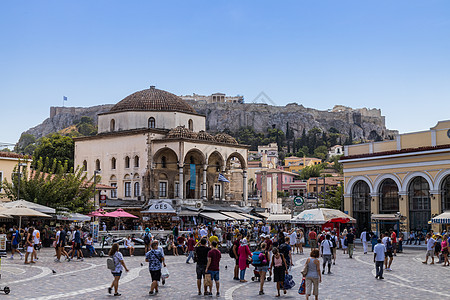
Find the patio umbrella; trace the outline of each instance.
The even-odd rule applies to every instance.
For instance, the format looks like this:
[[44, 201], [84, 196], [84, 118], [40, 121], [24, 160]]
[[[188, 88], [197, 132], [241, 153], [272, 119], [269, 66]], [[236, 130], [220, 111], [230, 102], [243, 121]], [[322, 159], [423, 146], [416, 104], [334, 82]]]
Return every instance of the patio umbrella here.
[[101, 217], [105, 216], [106, 212], [105, 210], [104, 212], [104, 210], [100, 208], [101, 209], [98, 209], [88, 214], [88, 216], [95, 217]]
[[122, 209], [120, 209], [120, 208], [115, 211], [107, 213], [102, 216], [106, 217], [123, 218], [139, 218], [136, 216], [126, 212]]
[[51, 216], [32, 209], [27, 207], [23, 205], [17, 205], [13, 207], [5, 210], [2, 210], [1, 213], [2, 214], [10, 216], [18, 216], [19, 218], [19, 229], [21, 226], [21, 222], [22, 216], [39, 217], [44, 217], [51, 218]]
[[344, 223], [355, 222], [355, 219], [346, 214], [341, 211], [335, 209], [321, 208], [316, 209], [312, 209], [306, 210], [302, 212], [291, 220], [291, 223], [312, 224], [324, 224], [328, 222], [340, 223]]
[[18, 205], [22, 205], [28, 208], [44, 213], [49, 213], [53, 214], [56, 212], [53, 208], [35, 203], [31, 202], [22, 199], [20, 200], [15, 201], [4, 203], [3, 202], [3, 206], [7, 208], [11, 208], [16, 206]]

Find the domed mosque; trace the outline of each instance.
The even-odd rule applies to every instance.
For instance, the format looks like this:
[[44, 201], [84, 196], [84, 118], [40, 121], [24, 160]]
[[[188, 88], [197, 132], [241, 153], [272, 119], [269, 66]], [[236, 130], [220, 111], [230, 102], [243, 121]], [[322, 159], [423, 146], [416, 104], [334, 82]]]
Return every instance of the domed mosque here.
[[[154, 201], [171, 200], [175, 207], [183, 205], [192, 205], [198, 208], [209, 203], [230, 203], [241, 204], [247, 202], [247, 160], [248, 146], [238, 144], [234, 138], [225, 134], [212, 135], [206, 132], [206, 116], [197, 113], [190, 105], [175, 94], [152, 87], [131, 94], [113, 106], [110, 111], [98, 115], [98, 134], [94, 136], [75, 138], [75, 165], [82, 167], [89, 176], [99, 173], [101, 177], [101, 183], [117, 187], [107, 195], [102, 195], [102, 203], [137, 203], [147, 206]], [[231, 179], [231, 167], [240, 166], [241, 173], [240, 182]], [[220, 173], [232, 182], [226, 184], [218, 179]]]

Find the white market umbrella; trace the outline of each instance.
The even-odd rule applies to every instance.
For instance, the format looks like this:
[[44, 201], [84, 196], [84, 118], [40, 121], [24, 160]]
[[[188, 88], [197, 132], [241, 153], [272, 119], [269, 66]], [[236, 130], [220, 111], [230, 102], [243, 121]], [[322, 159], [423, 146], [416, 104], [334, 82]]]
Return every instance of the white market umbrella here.
[[314, 209], [305, 210], [291, 220], [291, 223], [310, 224], [324, 224], [328, 222], [345, 223], [354, 223], [356, 220], [343, 212], [335, 209], [323, 208], [318, 208]]
[[23, 216], [36, 217], [42, 217], [51, 218], [51, 216], [38, 211], [34, 210], [23, 205], [16, 205], [16, 206], [1, 211], [1, 214], [9, 216], [18, 216], [19, 218], [19, 229], [21, 226], [21, 220]]
[[3, 206], [7, 208], [11, 208], [17, 206], [17, 205], [21, 205], [34, 210], [44, 213], [49, 213], [53, 214], [57, 211], [56, 210], [50, 207], [31, 202], [27, 201], [22, 199], [23, 200], [18, 200], [10, 202], [4, 203], [3, 202]]

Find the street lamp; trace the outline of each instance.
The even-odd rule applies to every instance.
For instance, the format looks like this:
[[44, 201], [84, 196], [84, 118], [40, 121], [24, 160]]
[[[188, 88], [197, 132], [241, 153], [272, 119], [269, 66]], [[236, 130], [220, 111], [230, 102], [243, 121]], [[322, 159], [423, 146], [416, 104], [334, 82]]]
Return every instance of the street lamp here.
[[28, 165], [25, 163], [19, 163], [18, 166], [18, 173], [17, 171], [18, 177], [18, 187], [17, 196], [17, 200], [20, 200], [20, 190], [21, 176], [22, 174], [20, 169], [21, 167], [25, 167]]

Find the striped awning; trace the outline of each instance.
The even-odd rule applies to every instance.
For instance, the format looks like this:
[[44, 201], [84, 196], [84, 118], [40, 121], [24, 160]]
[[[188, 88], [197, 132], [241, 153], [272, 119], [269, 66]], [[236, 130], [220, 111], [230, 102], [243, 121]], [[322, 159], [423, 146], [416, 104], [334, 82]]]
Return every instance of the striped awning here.
[[235, 212], [220, 212], [223, 214], [239, 221], [245, 221], [249, 219], [249, 218]]
[[431, 219], [431, 223], [440, 224], [450, 224], [450, 211], [447, 211]]
[[220, 213], [216, 212], [201, 212], [199, 215], [202, 217], [212, 220], [219, 221], [236, 220], [233, 218]]

